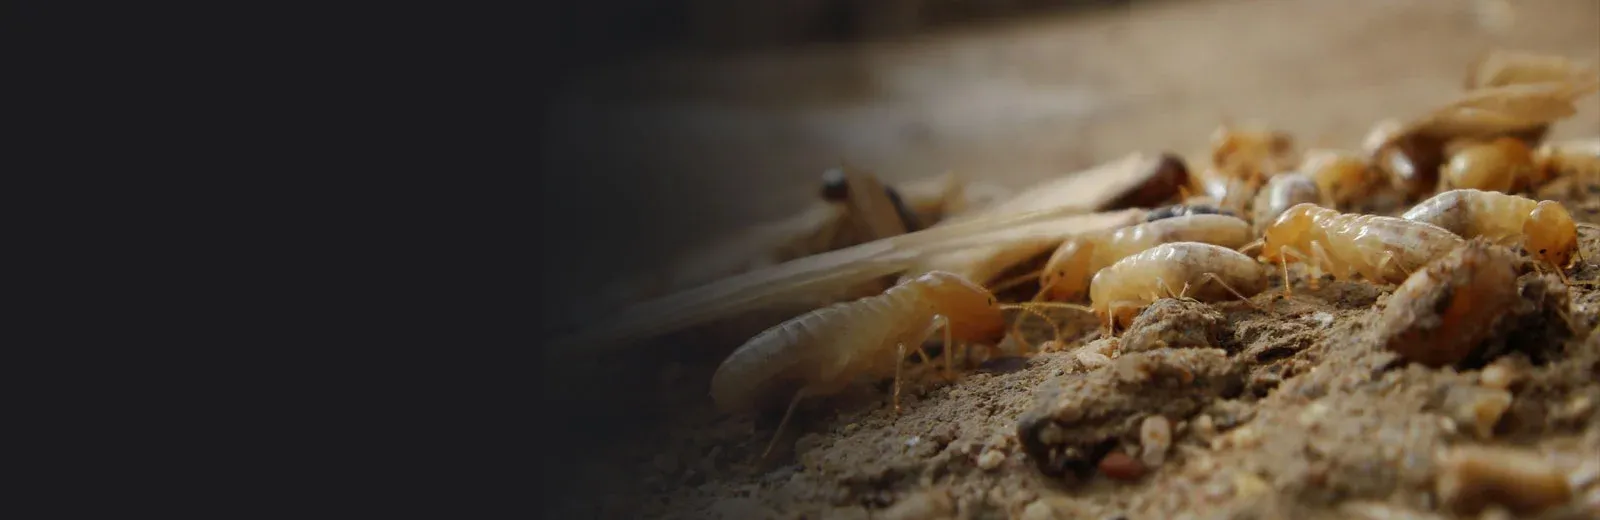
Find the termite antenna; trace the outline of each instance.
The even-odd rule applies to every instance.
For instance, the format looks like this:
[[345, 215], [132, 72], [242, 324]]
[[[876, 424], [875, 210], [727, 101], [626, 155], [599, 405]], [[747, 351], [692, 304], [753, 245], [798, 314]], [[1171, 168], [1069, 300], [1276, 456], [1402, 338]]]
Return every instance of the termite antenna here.
[[[1024, 303], [1017, 304], [1001, 304], [1001, 310], [1015, 309], [1038, 317], [1046, 321], [1051, 327], [1053, 331], [1055, 341], [1061, 342], [1062, 335], [1059, 325], [1045, 314], [1034, 308], [1034, 304]], [[1022, 333], [1020, 325], [1022, 320], [1020, 316], [1012, 325], [1012, 333], [1022, 345], [1030, 351], [1036, 350], [1034, 346], [1030, 343]]]
[[1220, 277], [1214, 273], [1207, 272], [1202, 275], [1208, 281], [1213, 281], [1217, 283], [1251, 307], [1257, 310], [1264, 310], [1259, 306], [1236, 290], [1232, 286], [1228, 284]]
[[762, 454], [762, 459], [766, 459], [789, 423], [799, 403], [809, 393], [803, 388], [797, 391], [779, 424], [775, 430], [771, 439]]
[[1258, 253], [1264, 249], [1265, 239], [1263, 238], [1251, 242], [1241, 247], [1237, 251], [1248, 256], [1259, 259], [1257, 254], [1249, 253], [1253, 250]]
[[1059, 302], [1020, 302], [1013, 304], [1003, 304], [1002, 308], [1008, 307], [1019, 308], [1025, 307], [1038, 308], [1059, 308], [1077, 310], [1092, 314], [1094, 312], [1092, 308], [1086, 306], [1075, 304]]

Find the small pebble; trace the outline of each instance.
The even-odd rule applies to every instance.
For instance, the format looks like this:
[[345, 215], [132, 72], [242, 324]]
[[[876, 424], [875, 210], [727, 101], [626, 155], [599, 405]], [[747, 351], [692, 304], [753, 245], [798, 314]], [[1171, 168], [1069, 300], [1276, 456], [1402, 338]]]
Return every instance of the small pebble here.
[[1317, 401], [1307, 406], [1298, 414], [1297, 419], [1301, 426], [1308, 427], [1317, 422], [1329, 411], [1329, 407], [1324, 403]]
[[995, 469], [1001, 465], [1006, 460], [1006, 455], [1000, 451], [992, 450], [988, 450], [979, 456], [977, 460], [978, 467], [986, 471]]
[[1140, 461], [1120, 451], [1112, 451], [1100, 461], [1098, 467], [1100, 472], [1113, 479], [1127, 481], [1137, 480], [1145, 474], [1146, 468]]
[[1520, 381], [1522, 375], [1520, 370], [1510, 363], [1509, 358], [1500, 358], [1500, 359], [1486, 367], [1480, 372], [1480, 384], [1485, 387], [1494, 389], [1505, 390]]
[[1572, 496], [1567, 477], [1543, 457], [1524, 451], [1502, 448], [1463, 446], [1446, 451], [1440, 457], [1435, 491], [1444, 505], [1462, 513], [1476, 513], [1493, 504], [1503, 505], [1518, 513], [1533, 513], [1568, 500]]
[[1199, 440], [1209, 442], [1216, 434], [1214, 423], [1209, 415], [1201, 414], [1192, 421], [1191, 426], [1191, 430]]
[[1583, 489], [1594, 483], [1600, 479], [1600, 458], [1592, 457], [1581, 457], [1582, 461], [1579, 466], [1568, 474], [1568, 483], [1570, 488], [1575, 489]]
[[1055, 517], [1054, 512], [1050, 506], [1042, 500], [1036, 500], [1025, 507], [1020, 516], [1020, 520], [1053, 520]]
[[1445, 407], [1457, 423], [1471, 426], [1472, 430], [1479, 439], [1486, 439], [1492, 437], [1494, 428], [1513, 400], [1509, 391], [1475, 386], [1457, 386], [1451, 388], [1446, 396]]
[[1259, 495], [1270, 491], [1270, 486], [1260, 478], [1253, 474], [1244, 472], [1234, 473], [1233, 480], [1235, 497], [1240, 498], [1244, 498]]
[[1104, 354], [1085, 350], [1077, 352], [1076, 357], [1079, 363], [1083, 365], [1086, 370], [1094, 370], [1110, 364], [1112, 360]]
[[955, 502], [947, 490], [941, 488], [922, 491], [908, 496], [883, 511], [878, 517], [885, 520], [931, 520], [951, 517], [955, 511]]
[[1145, 419], [1142, 424], [1140, 433], [1142, 450], [1141, 459], [1144, 464], [1151, 467], [1157, 467], [1164, 464], [1168, 448], [1171, 444], [1172, 432], [1170, 423], [1164, 416], [1155, 415]]

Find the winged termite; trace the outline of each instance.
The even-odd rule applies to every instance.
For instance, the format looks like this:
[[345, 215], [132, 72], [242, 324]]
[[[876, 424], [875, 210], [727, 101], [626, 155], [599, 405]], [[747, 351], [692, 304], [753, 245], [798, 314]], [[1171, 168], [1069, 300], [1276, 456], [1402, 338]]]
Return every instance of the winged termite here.
[[1580, 64], [1566, 57], [1500, 50], [1495, 50], [1484, 55], [1470, 67], [1465, 87], [1471, 89], [1521, 84], [1556, 82], [1580, 82], [1585, 78], [1593, 76], [1596, 70], [1592, 67]]
[[951, 216], [983, 210], [1011, 196], [1011, 190], [996, 184], [967, 180], [951, 171], [941, 175], [895, 185], [892, 192], [898, 193], [906, 209], [913, 215], [919, 226], [911, 231], [935, 225]]
[[1600, 89], [1600, 80], [1591, 77], [1578, 80], [1515, 84], [1472, 90], [1455, 100], [1410, 123], [1402, 134], [1417, 134], [1440, 138], [1465, 137], [1487, 137], [1529, 130], [1576, 114], [1575, 101]]
[[896, 204], [890, 195], [891, 191], [874, 176], [854, 167], [844, 165], [824, 172], [825, 185], [842, 187], [839, 197], [849, 208], [851, 218], [847, 220], [853, 225], [860, 236], [877, 239], [906, 233], [908, 225], [897, 208], [903, 204]]
[[956, 249], [1035, 240], [1033, 236], [995, 235], [998, 230], [1060, 218], [1067, 210], [1059, 209], [999, 215], [941, 226], [797, 259], [780, 264], [738, 274], [711, 283], [630, 306], [619, 313], [605, 317], [602, 325], [553, 342], [551, 352], [568, 352], [581, 348], [601, 349], [684, 329], [776, 303], [803, 300], [824, 300], [863, 282], [897, 274], [913, 266], [917, 260], [926, 256]]
[[[1172, 154], [1134, 154], [1079, 172], [1047, 181], [1025, 190], [1019, 196], [994, 206], [982, 213], [972, 215], [973, 219], [1049, 208], [1066, 213], [1082, 213], [1158, 205], [1174, 197], [1189, 180], [1189, 173], [1182, 159]], [[1047, 253], [1073, 234], [1131, 225], [1143, 218], [1144, 211], [1130, 211], [1087, 215], [1080, 219], [1065, 219], [1028, 228], [1011, 230], [1009, 236], [1030, 236], [1034, 238], [928, 256], [916, 264], [903, 278], [910, 277], [937, 270], [952, 272], [981, 284], [990, 284], [1001, 274], [1030, 259]]]
[[[823, 173], [821, 198], [800, 212], [788, 218], [756, 225], [674, 257], [659, 270], [621, 275], [597, 291], [593, 301], [575, 307], [575, 314], [592, 314], [599, 309], [610, 309], [706, 284], [731, 275], [903, 233], [908, 226], [898, 208], [913, 212], [918, 223], [932, 224], [963, 208], [978, 206], [986, 201], [968, 199], [961, 179], [950, 175], [916, 181], [898, 190], [885, 186], [871, 174], [855, 168], [835, 168]], [[893, 195], [898, 192], [905, 194], [896, 205]]]
[[1063, 213], [1085, 213], [1157, 205], [1178, 193], [1178, 188], [1188, 182], [1188, 171], [1181, 158], [1168, 154], [1153, 155], [1145, 153], [1133, 153], [1125, 157], [1077, 172], [1052, 179], [1023, 190], [1015, 197], [995, 205], [982, 212], [952, 219], [951, 222], [1044, 210], [1059, 211]]
[[992, 286], [1002, 274], [1027, 261], [1050, 253], [1065, 240], [1078, 235], [1112, 230], [1142, 222], [1147, 212], [1141, 209], [1129, 209], [1119, 211], [1070, 216], [996, 232], [987, 235], [997, 241], [997, 245], [968, 248], [930, 256], [919, 262], [904, 275], [901, 280], [936, 271], [950, 272], [985, 286]]

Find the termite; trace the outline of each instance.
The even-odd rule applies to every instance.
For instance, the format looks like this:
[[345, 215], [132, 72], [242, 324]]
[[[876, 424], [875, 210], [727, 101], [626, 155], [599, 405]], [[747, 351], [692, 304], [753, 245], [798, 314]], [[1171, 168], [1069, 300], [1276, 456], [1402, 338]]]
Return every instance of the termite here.
[[1510, 137], [1501, 137], [1488, 142], [1467, 144], [1454, 151], [1442, 169], [1440, 178], [1441, 190], [1460, 188], [1506, 192], [1534, 181], [1535, 168], [1533, 153], [1523, 141]]
[[[994, 295], [981, 286], [954, 274], [936, 270], [895, 285], [882, 294], [818, 309], [775, 326], [751, 338], [722, 362], [711, 380], [711, 397], [723, 412], [755, 410], [785, 392], [794, 392], [772, 441], [783, 431], [799, 402], [804, 398], [836, 394], [859, 376], [894, 376], [893, 407], [898, 413], [902, 366], [909, 349], [928, 361], [921, 344], [940, 330], [944, 331], [946, 371], [951, 371], [951, 345], [954, 340], [990, 344], [998, 341], [1006, 328], [1001, 306]], [[773, 448], [770, 442], [763, 457]]]
[[1573, 177], [1591, 181], [1600, 180], [1600, 137], [1557, 143], [1545, 143], [1535, 153], [1536, 169], [1539, 173], [1539, 180], [1565, 177]]
[[1231, 295], [1249, 303], [1248, 294], [1257, 294], [1266, 288], [1269, 275], [1266, 268], [1246, 255], [1225, 247], [1197, 242], [1174, 242], [1160, 245], [1120, 260], [1095, 274], [1090, 288], [1091, 310], [1097, 318], [1105, 322], [1108, 334], [1115, 332], [1116, 325], [1127, 326], [1140, 309], [1164, 297], [1191, 297], [1201, 301], [1219, 301]]
[[1471, 66], [1464, 86], [1469, 89], [1510, 85], [1567, 81], [1574, 82], [1593, 75], [1593, 67], [1578, 63], [1566, 57], [1497, 50], [1486, 54]]
[[1363, 158], [1355, 154], [1331, 150], [1314, 150], [1306, 153], [1306, 157], [1299, 170], [1313, 180], [1321, 194], [1325, 207], [1340, 207], [1348, 204], [1360, 196], [1370, 192], [1377, 179]]
[[1537, 201], [1524, 197], [1496, 192], [1470, 189], [1458, 189], [1441, 193], [1420, 203], [1404, 214], [1403, 219], [1435, 225], [1466, 239], [1482, 237], [1501, 245], [1519, 245], [1531, 256], [1560, 273], [1571, 264], [1578, 249], [1576, 225], [1568, 211], [1559, 203], [1552, 201]]
[[1273, 176], [1258, 194], [1252, 205], [1253, 234], [1259, 235], [1277, 218], [1291, 207], [1301, 203], [1322, 203], [1323, 196], [1316, 182], [1306, 175], [1299, 173], [1290, 173]]
[[1357, 272], [1372, 282], [1399, 283], [1412, 271], [1445, 254], [1463, 243], [1463, 239], [1447, 230], [1431, 224], [1386, 216], [1348, 214], [1302, 202], [1285, 212], [1265, 230], [1262, 246], [1262, 259], [1282, 265], [1285, 295], [1291, 295], [1287, 264], [1291, 260], [1307, 262], [1312, 270], [1312, 288], [1325, 268], [1338, 279], [1347, 279]]
[[1440, 168], [1444, 161], [1443, 143], [1438, 139], [1418, 134], [1402, 135], [1405, 130], [1404, 123], [1396, 118], [1378, 122], [1365, 138], [1363, 147], [1373, 168], [1387, 177], [1391, 187], [1412, 202], [1437, 189]]
[[1091, 284], [1091, 276], [1121, 260], [1165, 243], [1178, 242], [1201, 242], [1231, 248], [1237, 248], [1249, 242], [1252, 236], [1249, 223], [1237, 217], [1209, 214], [1198, 214], [1164, 219], [1123, 228], [1110, 233], [1088, 234], [1066, 240], [1051, 256], [1040, 273], [1040, 291], [1035, 300], [1073, 301], [1081, 299]]
[[1216, 129], [1212, 135], [1212, 163], [1228, 177], [1249, 180], [1261, 179], [1292, 167], [1294, 158], [1294, 141], [1287, 133], [1260, 128], [1237, 128], [1227, 124]]

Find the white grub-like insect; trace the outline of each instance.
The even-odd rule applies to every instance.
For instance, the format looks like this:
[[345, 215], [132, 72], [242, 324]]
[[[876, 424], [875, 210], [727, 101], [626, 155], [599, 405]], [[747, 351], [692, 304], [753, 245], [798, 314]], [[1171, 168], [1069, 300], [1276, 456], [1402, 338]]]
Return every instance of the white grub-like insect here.
[[1322, 197], [1322, 205], [1329, 207], [1341, 207], [1372, 191], [1378, 180], [1377, 175], [1369, 168], [1365, 159], [1356, 154], [1333, 150], [1312, 150], [1307, 152], [1299, 171], [1311, 178], [1316, 185]]
[[[1143, 307], [1163, 297], [1191, 297], [1201, 301], [1220, 301], [1231, 295], [1249, 303], [1247, 295], [1257, 294], [1266, 288], [1270, 274], [1266, 267], [1247, 256], [1229, 248], [1195, 242], [1176, 242], [1157, 246], [1121, 260], [1095, 274], [1090, 289], [1092, 312], [1106, 323], [1108, 334], [1114, 333], [1116, 325], [1127, 326]], [[1066, 305], [1037, 303], [1031, 305]]]
[[1252, 230], [1254, 235], [1259, 235], [1282, 214], [1290, 208], [1301, 203], [1322, 203], [1323, 196], [1316, 182], [1303, 173], [1287, 173], [1274, 176], [1268, 181], [1266, 186], [1261, 189], [1252, 205]]
[[801, 399], [835, 394], [860, 376], [894, 376], [893, 407], [899, 412], [901, 368], [909, 350], [922, 355], [921, 344], [939, 330], [944, 330], [946, 370], [950, 369], [952, 341], [996, 343], [1004, 333], [1005, 323], [1000, 305], [994, 295], [977, 284], [950, 273], [932, 272], [898, 284], [880, 295], [826, 307], [795, 318], [759, 334], [737, 349], [720, 365], [711, 382], [711, 395], [719, 409], [726, 412], [750, 411], [771, 403], [774, 398], [794, 392], [777, 432], [781, 433]]
[[1461, 189], [1443, 192], [1420, 203], [1404, 214], [1403, 219], [1435, 225], [1466, 239], [1482, 237], [1500, 245], [1520, 245], [1526, 253], [1560, 273], [1573, 262], [1578, 250], [1576, 225], [1568, 211], [1559, 203], [1552, 201], [1537, 201], [1524, 197], [1489, 191]]
[[1041, 271], [1039, 299], [1058, 301], [1077, 301], [1086, 296], [1092, 277], [1103, 269], [1123, 259], [1165, 243], [1178, 242], [1201, 242], [1229, 248], [1238, 248], [1251, 240], [1250, 224], [1237, 217], [1213, 214], [1196, 214], [1163, 219], [1119, 229], [1112, 232], [1088, 234], [1067, 240], [1053, 253]]
[[1463, 239], [1447, 230], [1431, 224], [1384, 216], [1341, 213], [1304, 202], [1291, 208], [1266, 229], [1261, 253], [1263, 260], [1280, 264], [1283, 270], [1285, 295], [1292, 294], [1288, 278], [1287, 263], [1292, 260], [1306, 262], [1312, 271], [1311, 285], [1314, 289], [1324, 267], [1341, 281], [1359, 273], [1370, 281], [1382, 283], [1399, 283], [1412, 271], [1462, 245]]
[[1533, 153], [1522, 140], [1510, 137], [1502, 137], [1486, 142], [1464, 143], [1451, 153], [1441, 172], [1440, 185], [1441, 190], [1460, 188], [1504, 192], [1542, 180], [1534, 178], [1536, 171]]

